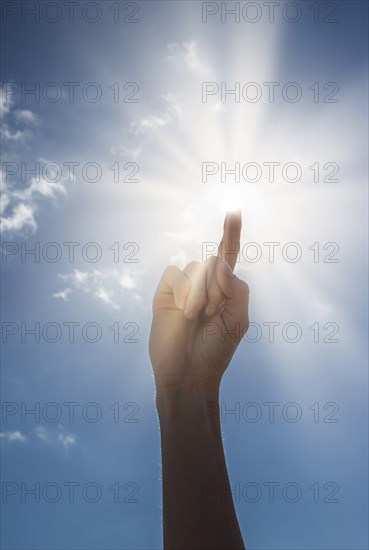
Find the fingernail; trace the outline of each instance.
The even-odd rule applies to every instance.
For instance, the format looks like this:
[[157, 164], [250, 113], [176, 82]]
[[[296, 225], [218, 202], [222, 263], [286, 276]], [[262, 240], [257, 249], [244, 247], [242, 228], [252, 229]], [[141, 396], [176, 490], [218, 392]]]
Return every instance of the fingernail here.
[[179, 309], [183, 310], [185, 307], [186, 302], [186, 298], [182, 298], [178, 301], [178, 305]]
[[206, 307], [205, 312], [205, 313], [207, 316], [211, 316], [215, 314], [217, 308], [216, 307], [214, 304], [210, 304]]

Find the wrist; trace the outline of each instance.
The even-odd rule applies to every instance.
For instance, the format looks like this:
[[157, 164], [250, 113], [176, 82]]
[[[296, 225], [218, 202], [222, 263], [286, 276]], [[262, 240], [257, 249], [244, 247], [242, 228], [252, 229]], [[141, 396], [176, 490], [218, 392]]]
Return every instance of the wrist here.
[[177, 384], [172, 383], [169, 385], [156, 384], [156, 404], [160, 422], [188, 420], [193, 419], [194, 421], [203, 422], [205, 417], [209, 416], [219, 417], [219, 400], [220, 382], [211, 381], [187, 380]]

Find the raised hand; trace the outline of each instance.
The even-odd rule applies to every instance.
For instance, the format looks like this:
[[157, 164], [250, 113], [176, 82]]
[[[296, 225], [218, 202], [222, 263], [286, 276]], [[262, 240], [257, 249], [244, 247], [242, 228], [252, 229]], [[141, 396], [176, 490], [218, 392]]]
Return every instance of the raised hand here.
[[154, 297], [153, 306], [153, 319], [149, 347], [157, 388], [184, 387], [200, 384], [219, 386], [221, 378], [248, 326], [248, 302], [249, 292], [248, 285], [233, 273], [240, 248], [241, 212], [227, 213], [224, 225], [224, 233], [218, 248], [218, 255], [208, 259], [206, 263], [195, 261], [188, 264], [182, 271], [174, 266], [167, 267], [161, 279]]
[[227, 214], [224, 226], [224, 233], [218, 249], [218, 255], [209, 259], [206, 263], [192, 262], [182, 271], [172, 265], [165, 270], [154, 297], [152, 325], [149, 348], [156, 384], [156, 402], [160, 425], [162, 458], [164, 550], [245, 550], [233, 502], [222, 442], [219, 409], [219, 391], [221, 378], [248, 325], [248, 285], [233, 274], [240, 246], [241, 214]]

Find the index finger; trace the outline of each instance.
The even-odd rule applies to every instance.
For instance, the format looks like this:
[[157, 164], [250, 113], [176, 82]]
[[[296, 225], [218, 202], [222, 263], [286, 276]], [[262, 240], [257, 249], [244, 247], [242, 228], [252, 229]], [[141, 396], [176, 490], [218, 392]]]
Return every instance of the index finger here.
[[233, 271], [237, 262], [240, 249], [240, 238], [242, 223], [242, 217], [241, 210], [227, 211], [224, 223], [223, 235], [218, 248], [218, 258], [227, 262]]

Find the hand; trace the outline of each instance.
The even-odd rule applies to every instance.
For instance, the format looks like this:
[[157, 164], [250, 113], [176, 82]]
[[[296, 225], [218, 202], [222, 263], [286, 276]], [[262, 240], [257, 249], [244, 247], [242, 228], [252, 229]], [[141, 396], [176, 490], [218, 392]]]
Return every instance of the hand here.
[[153, 319], [150, 337], [149, 350], [155, 377], [157, 389], [176, 388], [191, 388], [203, 385], [212, 388], [219, 388], [221, 379], [240, 341], [248, 328], [248, 307], [249, 289], [246, 283], [233, 274], [240, 248], [241, 212], [227, 214], [224, 224], [224, 233], [218, 249], [218, 255], [210, 258], [206, 263], [192, 262], [182, 271], [174, 266], [166, 267], [155, 294], [153, 304]]

